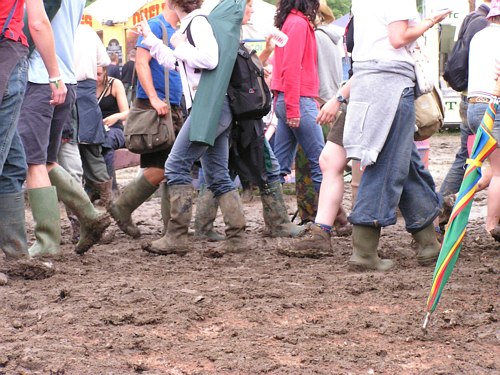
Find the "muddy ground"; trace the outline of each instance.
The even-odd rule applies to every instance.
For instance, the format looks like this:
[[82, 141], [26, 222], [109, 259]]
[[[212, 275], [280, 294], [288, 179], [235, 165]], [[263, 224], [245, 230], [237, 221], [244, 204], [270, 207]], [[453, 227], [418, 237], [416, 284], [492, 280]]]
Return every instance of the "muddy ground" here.
[[[500, 374], [499, 272], [500, 246], [484, 232], [485, 192], [478, 194], [462, 254], [426, 334], [421, 330], [426, 300], [432, 280], [433, 267], [418, 267], [410, 237], [403, 229], [403, 223], [384, 229], [380, 247], [382, 255], [396, 260], [398, 266], [388, 273], [354, 273], [347, 270], [346, 262], [351, 252], [350, 238], [334, 238], [335, 257], [319, 260], [290, 258], [277, 254], [276, 248], [283, 243], [262, 236], [261, 204], [257, 196], [245, 206], [252, 249], [247, 253], [211, 259], [201, 255], [210, 243], [193, 243], [193, 251], [185, 257], [151, 255], [141, 250], [140, 242], [160, 236], [159, 198], [153, 198], [134, 214], [144, 235], [139, 241], [128, 238], [113, 225], [116, 236], [111, 244], [96, 246], [84, 256], [77, 256], [68, 242], [69, 224], [64, 216], [62, 256], [52, 260], [57, 271], [52, 278], [35, 281], [12, 279], [0, 289], [0, 374], [407, 374]], [[431, 169], [439, 185], [452, 159], [459, 137], [448, 133], [432, 138]], [[118, 172], [122, 187], [136, 172], [130, 169]], [[286, 196], [291, 213], [295, 210], [294, 196]], [[32, 240], [33, 224], [27, 209], [29, 235]], [[350, 191], [348, 183], [345, 206], [350, 207]], [[219, 216], [216, 228], [222, 232], [223, 224]]]

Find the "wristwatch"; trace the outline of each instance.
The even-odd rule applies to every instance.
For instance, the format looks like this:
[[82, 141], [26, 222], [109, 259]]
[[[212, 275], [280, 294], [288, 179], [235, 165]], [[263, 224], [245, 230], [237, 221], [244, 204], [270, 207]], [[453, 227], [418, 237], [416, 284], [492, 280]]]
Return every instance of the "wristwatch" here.
[[336, 100], [341, 103], [346, 104], [347, 104], [347, 100], [339, 91], [336, 96]]

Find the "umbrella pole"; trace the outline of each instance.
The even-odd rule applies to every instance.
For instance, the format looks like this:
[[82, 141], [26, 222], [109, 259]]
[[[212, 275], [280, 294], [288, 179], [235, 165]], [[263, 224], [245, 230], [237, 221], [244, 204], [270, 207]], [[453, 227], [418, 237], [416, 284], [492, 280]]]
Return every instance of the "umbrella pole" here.
[[422, 328], [424, 331], [425, 332], [427, 331], [427, 327], [430, 320], [430, 317], [431, 313], [429, 312], [427, 312]]

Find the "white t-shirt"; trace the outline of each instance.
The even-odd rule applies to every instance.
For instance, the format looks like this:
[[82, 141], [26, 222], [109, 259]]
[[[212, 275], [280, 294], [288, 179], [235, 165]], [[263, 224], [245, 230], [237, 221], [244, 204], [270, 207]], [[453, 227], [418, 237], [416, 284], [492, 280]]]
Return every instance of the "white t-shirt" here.
[[496, 84], [494, 77], [495, 59], [500, 60], [500, 48], [497, 47], [500, 40], [500, 25], [496, 24], [492, 24], [475, 34], [471, 42], [469, 52], [469, 65], [468, 88], [468, 97], [492, 95], [494, 89]]
[[397, 49], [391, 46], [388, 36], [388, 25], [393, 22], [397, 21], [408, 20], [411, 24], [419, 17], [416, 8], [415, 0], [352, 0], [352, 12], [354, 16], [354, 49], [352, 55], [353, 61], [386, 60], [406, 61], [413, 64], [413, 60], [407, 51], [405, 47]]

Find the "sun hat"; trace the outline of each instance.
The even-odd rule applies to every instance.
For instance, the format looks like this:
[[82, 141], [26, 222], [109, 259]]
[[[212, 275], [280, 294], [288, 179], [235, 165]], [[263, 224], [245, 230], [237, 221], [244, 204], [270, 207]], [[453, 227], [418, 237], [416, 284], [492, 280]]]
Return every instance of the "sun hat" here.
[[488, 12], [487, 18], [495, 17], [500, 15], [500, 0], [492, 0], [491, 2], [490, 9], [489, 14]]

